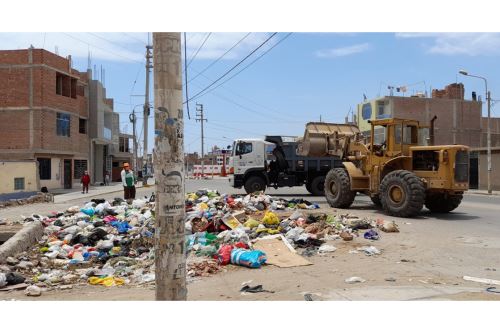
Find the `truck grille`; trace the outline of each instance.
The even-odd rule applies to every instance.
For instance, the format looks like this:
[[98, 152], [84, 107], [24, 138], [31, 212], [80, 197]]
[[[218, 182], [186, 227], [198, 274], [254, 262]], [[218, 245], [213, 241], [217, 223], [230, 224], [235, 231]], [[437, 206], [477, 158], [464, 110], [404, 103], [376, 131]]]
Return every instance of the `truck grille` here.
[[455, 177], [454, 175], [455, 182], [468, 182], [469, 174], [469, 155], [467, 151], [457, 151], [455, 159]]

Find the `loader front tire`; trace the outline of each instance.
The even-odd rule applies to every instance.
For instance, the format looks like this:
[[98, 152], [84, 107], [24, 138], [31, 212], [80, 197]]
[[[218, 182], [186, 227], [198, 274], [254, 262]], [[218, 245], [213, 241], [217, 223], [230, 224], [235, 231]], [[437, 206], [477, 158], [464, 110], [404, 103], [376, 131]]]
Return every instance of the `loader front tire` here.
[[448, 213], [452, 211], [458, 207], [463, 199], [463, 195], [461, 194], [448, 195], [444, 193], [432, 193], [427, 195], [425, 203], [426, 208], [428, 208], [431, 212], [436, 213]]
[[325, 196], [327, 201], [331, 207], [338, 208], [349, 208], [353, 202], [356, 194], [356, 192], [351, 190], [350, 178], [346, 170], [342, 168], [334, 168], [328, 172], [325, 179], [324, 188]]
[[383, 209], [385, 210], [387, 214], [400, 217], [409, 217], [417, 215], [423, 207], [425, 200], [425, 188], [422, 180], [413, 173], [405, 170], [397, 170], [389, 173], [384, 177], [380, 185], [380, 197]]

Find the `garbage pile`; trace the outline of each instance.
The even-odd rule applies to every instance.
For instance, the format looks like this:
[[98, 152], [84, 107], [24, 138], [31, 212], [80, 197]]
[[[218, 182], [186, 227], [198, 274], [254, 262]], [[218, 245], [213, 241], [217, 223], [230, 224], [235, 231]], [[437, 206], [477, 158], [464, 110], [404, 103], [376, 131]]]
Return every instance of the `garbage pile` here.
[[[72, 286], [76, 284], [85, 284], [109, 286], [123, 285], [129, 283], [140, 284], [154, 281], [154, 256], [153, 251], [154, 219], [154, 203], [146, 198], [134, 200], [130, 205], [119, 197], [111, 203], [101, 199], [93, 199], [82, 207], [74, 206], [70, 207], [63, 212], [53, 212], [46, 216], [35, 214], [24, 219], [22, 223], [38, 221], [44, 225], [44, 234], [38, 245], [30, 250], [7, 259], [6, 265], [0, 266], [0, 285], [2, 273], [8, 275], [17, 274], [18, 280], [5, 283], [6, 286], [30, 282], [44, 288], [59, 286]], [[35, 296], [39, 293], [33, 292], [33, 288], [26, 293]]]
[[[133, 200], [130, 204], [118, 197], [111, 203], [101, 199], [93, 199], [82, 207], [76, 206], [70, 207], [63, 212], [54, 212], [46, 216], [33, 215], [24, 219], [23, 224], [39, 220], [44, 226], [44, 236], [34, 248], [9, 259], [4, 265], [0, 265], [0, 288], [14, 285], [31, 284], [41, 288], [71, 288], [75, 285], [84, 284], [107, 286], [141, 285], [155, 282], [154, 247], [155, 201], [153, 197]], [[210, 190], [200, 190], [186, 195], [185, 207], [186, 211], [185, 222], [188, 278], [203, 277], [218, 273], [228, 264], [256, 269], [268, 261], [266, 253], [253, 246], [255, 242], [270, 238], [279, 239], [295, 254], [297, 248], [302, 251], [302, 256], [323, 255], [335, 251], [336, 247], [323, 243], [333, 240], [349, 241], [356, 237], [376, 240], [379, 236], [377, 229], [386, 232], [398, 232], [397, 226], [394, 222], [378, 221], [346, 215], [311, 214], [319, 205], [300, 199], [285, 200], [260, 193], [245, 195], [229, 195]], [[368, 255], [376, 255], [381, 252], [374, 247], [359, 249]], [[39, 295], [37, 288], [30, 288], [29, 295]]]

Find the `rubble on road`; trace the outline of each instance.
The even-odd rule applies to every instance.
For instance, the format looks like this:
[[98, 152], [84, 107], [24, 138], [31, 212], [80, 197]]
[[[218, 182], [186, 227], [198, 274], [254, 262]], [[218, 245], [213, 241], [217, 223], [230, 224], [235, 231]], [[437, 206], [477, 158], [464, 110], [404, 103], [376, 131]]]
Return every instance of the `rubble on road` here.
[[[260, 193], [245, 195], [229, 195], [210, 190], [201, 190], [186, 194], [185, 207], [185, 223], [188, 278], [206, 277], [225, 270], [224, 266], [229, 264], [257, 269], [266, 263], [282, 267], [291, 267], [312, 264], [303, 257], [335, 252], [336, 247], [325, 242], [339, 240], [350, 241], [358, 237], [363, 238], [363, 230], [369, 230], [370, 239], [378, 239], [376, 220], [344, 214], [339, 215], [311, 214], [319, 206], [306, 200], [296, 199], [287, 200]], [[153, 196], [128, 203], [119, 197], [110, 203], [102, 199], [93, 199], [82, 206], [71, 206], [63, 212], [53, 212], [45, 216], [37, 214], [24, 218], [20, 223], [41, 222], [44, 227], [44, 236], [33, 249], [8, 258], [5, 264], [0, 267], [0, 289], [28, 283], [44, 290], [54, 288], [70, 289], [74, 286], [87, 284], [99, 286], [141, 285], [155, 282], [154, 260], [155, 204]], [[358, 248], [368, 255], [379, 254], [379, 250], [373, 247]], [[30, 293], [36, 295], [39, 289], [31, 288]], [[301, 251], [302, 256], [297, 254], [297, 250]]]

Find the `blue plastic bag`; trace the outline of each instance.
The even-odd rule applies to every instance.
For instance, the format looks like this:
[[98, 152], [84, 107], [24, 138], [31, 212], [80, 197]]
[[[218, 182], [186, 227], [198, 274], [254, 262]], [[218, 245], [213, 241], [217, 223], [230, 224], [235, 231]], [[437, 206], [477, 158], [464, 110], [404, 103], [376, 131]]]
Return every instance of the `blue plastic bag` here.
[[128, 230], [131, 229], [130, 224], [129, 226], [128, 222], [120, 221], [113, 221], [111, 224], [111, 226], [115, 227], [121, 235], [121, 233], [127, 233]]
[[265, 253], [261, 251], [257, 250], [250, 251], [244, 249], [236, 248], [231, 251], [231, 263], [237, 265], [243, 266], [251, 268], [259, 268], [265, 263], [267, 259]]
[[95, 212], [94, 208], [92, 207], [88, 207], [90, 208], [84, 208], [80, 209], [80, 211], [89, 216], [93, 216]]
[[365, 239], [377, 240], [379, 239], [379, 235], [376, 230], [372, 229], [371, 229], [363, 234]]

